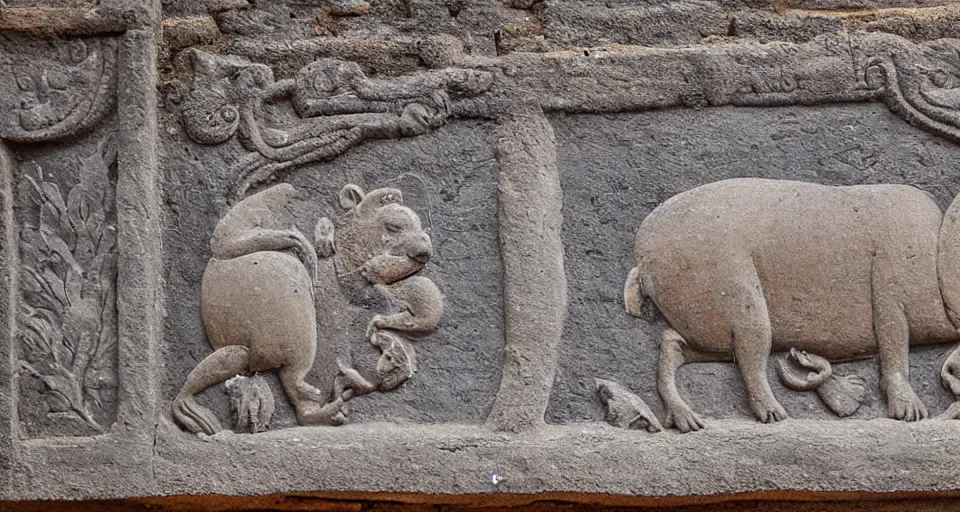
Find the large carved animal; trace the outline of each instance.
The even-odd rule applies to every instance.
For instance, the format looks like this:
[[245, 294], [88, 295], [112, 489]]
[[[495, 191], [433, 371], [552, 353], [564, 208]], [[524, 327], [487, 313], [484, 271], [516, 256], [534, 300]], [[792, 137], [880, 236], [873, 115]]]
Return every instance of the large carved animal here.
[[[675, 371], [686, 362], [735, 361], [740, 369], [753, 413], [763, 422], [780, 421], [788, 416], [772, 393], [765, 371], [769, 353], [797, 349], [837, 362], [880, 356], [881, 379], [890, 417], [911, 421], [927, 417], [927, 410], [908, 382], [908, 346], [960, 340], [960, 201], [954, 201], [945, 215], [927, 194], [910, 186], [880, 185], [837, 187], [797, 182], [757, 179], [734, 179], [701, 186], [666, 200], [645, 219], [638, 231], [635, 248], [636, 267], [630, 272], [623, 290], [627, 311], [639, 317], [643, 298], [650, 297], [672, 328], [663, 333], [656, 384], [667, 411], [665, 424], [685, 432], [702, 428], [703, 422], [680, 397], [675, 382]], [[942, 369], [943, 384], [957, 392], [960, 355], [956, 349]]]
[[[348, 271], [357, 270], [372, 284], [392, 285], [421, 270], [432, 256], [432, 245], [415, 212], [403, 205], [400, 190], [378, 189], [366, 194], [356, 185], [348, 185], [340, 192], [340, 202], [346, 212], [346, 224], [334, 234], [331, 223], [324, 217], [318, 224], [317, 233], [334, 238], [318, 240], [316, 247], [288, 221], [287, 204], [296, 190], [286, 183], [259, 192], [235, 205], [216, 226], [211, 242], [212, 254], [201, 283], [201, 312], [207, 337], [214, 350], [190, 374], [172, 406], [173, 418], [188, 431], [214, 434], [222, 429], [214, 413], [196, 403], [195, 394], [235, 376], [275, 370], [302, 426], [341, 423], [343, 400], [374, 388], [353, 370], [341, 371], [336, 386], [340, 390], [330, 403], [325, 403], [327, 395], [304, 380], [313, 365], [317, 350], [331, 351], [330, 333], [318, 332], [317, 311], [340, 307], [334, 264], [325, 264], [318, 277], [317, 249], [324, 258], [336, 249]], [[345, 399], [341, 394], [347, 389], [352, 390]]]

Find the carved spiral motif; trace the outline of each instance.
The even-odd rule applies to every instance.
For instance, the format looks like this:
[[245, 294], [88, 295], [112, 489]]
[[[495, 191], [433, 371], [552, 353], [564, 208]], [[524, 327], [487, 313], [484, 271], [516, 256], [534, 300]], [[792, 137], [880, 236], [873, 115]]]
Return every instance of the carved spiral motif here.
[[789, 74], [783, 73], [785, 74], [781, 74], [780, 80], [780, 84], [779, 82], [781, 92], [788, 93], [795, 91], [799, 85], [797, 79]]
[[864, 80], [868, 87], [875, 89], [885, 88], [888, 82], [887, 72], [880, 60], [874, 60], [868, 64], [864, 71]]

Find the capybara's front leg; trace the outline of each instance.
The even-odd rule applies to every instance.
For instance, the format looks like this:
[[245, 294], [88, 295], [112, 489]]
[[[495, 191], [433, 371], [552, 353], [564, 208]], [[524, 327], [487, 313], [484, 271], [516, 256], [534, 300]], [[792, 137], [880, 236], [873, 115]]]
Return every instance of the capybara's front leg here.
[[874, 297], [874, 331], [877, 338], [881, 370], [881, 387], [886, 394], [889, 417], [907, 421], [916, 421], [926, 418], [928, 413], [925, 406], [909, 384], [909, 331], [906, 315], [901, 306], [896, 301], [887, 300], [883, 297]]

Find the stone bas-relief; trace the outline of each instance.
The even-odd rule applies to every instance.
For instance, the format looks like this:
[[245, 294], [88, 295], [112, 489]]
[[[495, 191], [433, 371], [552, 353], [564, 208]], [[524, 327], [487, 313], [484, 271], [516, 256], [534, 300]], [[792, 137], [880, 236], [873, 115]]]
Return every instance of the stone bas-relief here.
[[[296, 493], [301, 505], [315, 493], [387, 492], [401, 500], [489, 494], [521, 500], [540, 493], [645, 499], [778, 491], [956, 491], [959, 433], [951, 421], [896, 421], [960, 415], [949, 289], [943, 281], [951, 250], [940, 213], [960, 191], [957, 102], [957, 6], [917, 7], [918, 2], [788, 2], [774, 7], [738, 1], [595, 2], [362, 2], [326, 0], [7, 1], [0, 9], [0, 175], [0, 428], [0, 496], [17, 499]], [[730, 178], [760, 178], [838, 191], [838, 186], [915, 186], [933, 196], [911, 195], [892, 212], [872, 212], [848, 193], [790, 196], [751, 218], [796, 219], [767, 229], [774, 234], [820, 221], [818, 244], [783, 237], [746, 257], [726, 246], [762, 222], [721, 232], [709, 227], [768, 195], [737, 184], [734, 199], [691, 226], [679, 221], [663, 229], [662, 240], [719, 237], [703, 243], [746, 266], [671, 269], [700, 246], [670, 248], [647, 283], [630, 280], [631, 316], [623, 310], [623, 278], [637, 262], [629, 253], [641, 221], [659, 204]], [[724, 291], [754, 278], [763, 308]], [[838, 224], [804, 213], [824, 201], [839, 205]], [[686, 211], [708, 211], [710, 202], [698, 195]], [[665, 370], [658, 395], [657, 368], [663, 344]], [[698, 311], [712, 304], [734, 309], [722, 315]]]
[[[434, 254], [431, 239], [423, 230], [418, 215], [404, 205], [400, 191], [389, 187], [366, 192], [354, 184], [343, 187], [338, 201], [345, 212], [338, 230], [328, 217], [319, 218], [312, 242], [296, 228], [286, 228], [285, 208], [296, 190], [289, 184], [280, 184], [254, 194], [232, 207], [216, 226], [211, 242], [212, 257], [203, 276], [200, 305], [206, 334], [214, 353], [206, 357], [189, 375], [172, 405], [173, 418], [188, 431], [211, 435], [223, 430], [217, 417], [195, 401], [195, 394], [231, 378], [228, 385], [239, 430], [263, 431], [274, 410], [269, 388], [257, 381], [249, 385], [232, 379], [275, 369], [301, 426], [340, 425], [346, 421], [345, 402], [370, 392], [395, 390], [417, 370], [413, 346], [403, 334], [428, 334], [437, 328], [444, 304], [439, 290], [429, 278], [417, 275]], [[347, 304], [339, 290], [341, 276], [359, 274], [392, 304], [392, 313], [373, 315], [365, 336], [383, 352], [375, 368], [376, 382], [367, 381], [358, 371], [337, 361], [339, 370], [331, 391], [323, 391], [305, 382], [318, 352], [331, 352], [331, 333], [318, 330], [317, 314], [335, 314]]]
[[117, 41], [113, 39], [89, 39], [77, 38], [41, 46], [41, 51], [18, 55], [17, 51], [11, 52], [15, 57], [0, 65], [8, 71], [2, 80], [12, 91], [1, 100], [10, 113], [0, 125], [0, 136], [7, 140], [19, 142], [36, 142], [63, 141], [83, 135], [95, 128], [113, 110], [115, 103]]
[[[956, 316], [956, 205], [942, 214], [934, 201], [921, 190], [906, 186], [876, 185], [835, 188], [797, 182], [745, 179], [707, 184], [668, 200], [648, 216], [638, 231], [635, 252], [637, 264], [626, 279], [624, 298], [629, 313], [640, 317], [642, 300], [649, 296], [671, 324], [661, 341], [657, 386], [667, 410], [665, 423], [686, 432], [703, 428], [703, 421], [682, 401], [675, 383], [675, 370], [687, 362], [735, 361], [741, 370], [752, 412], [763, 422], [781, 421], [788, 416], [771, 391], [765, 372], [770, 351], [793, 351], [794, 358], [802, 362], [811, 358], [798, 349], [837, 362], [879, 355], [882, 381], [890, 417], [911, 421], [927, 418], [927, 409], [909, 384], [908, 346], [957, 341]], [[960, 383], [955, 375], [960, 351], [952, 353], [941, 372], [944, 385], [959, 397]], [[784, 384], [802, 392], [819, 387], [824, 377], [792, 378], [786, 370]]]

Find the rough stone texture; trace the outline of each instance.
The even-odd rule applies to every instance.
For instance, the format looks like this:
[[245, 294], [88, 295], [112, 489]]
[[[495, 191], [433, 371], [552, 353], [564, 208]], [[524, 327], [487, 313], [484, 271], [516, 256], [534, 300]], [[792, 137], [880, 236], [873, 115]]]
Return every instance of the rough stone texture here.
[[[876, 357], [853, 362], [840, 350], [772, 355], [792, 368], [766, 368], [773, 393], [791, 419], [758, 423], [736, 364], [692, 363], [678, 370], [679, 395], [706, 421], [703, 431], [680, 435], [659, 397], [656, 371], [665, 319], [651, 304], [640, 308], [627, 273], [636, 265], [635, 234], [646, 216], [670, 197], [722, 179], [751, 177], [832, 185], [899, 184], [917, 187], [926, 210], [945, 209], [960, 191], [960, 10], [953, 2], [909, 0], [608, 0], [98, 0], [6, 0], [0, 11], [0, 509], [288, 510], [309, 508], [401, 510], [425, 503], [468, 510], [481, 504], [543, 508], [654, 506], [688, 510], [707, 501], [949, 498], [957, 492], [959, 366], [948, 342], [909, 350], [910, 384], [935, 420], [895, 422], [889, 412]], [[938, 266], [904, 286], [942, 294], [950, 320], [955, 266], [957, 211], [949, 211], [937, 255], [926, 245], [921, 258]], [[859, 304], [830, 306], [840, 341], [844, 319], [880, 336], [892, 325]], [[204, 296], [204, 277], [227, 265], [281, 261], [287, 274], [246, 269]], [[951, 501], [856, 504], [860, 509], [904, 511], [957, 505]], [[748, 182], [733, 182], [729, 210], [764, 203]], [[680, 293], [666, 313], [675, 321], [709, 301]], [[681, 208], [663, 239], [698, 234]], [[228, 396], [219, 382], [251, 374], [256, 385]], [[787, 216], [843, 189], [790, 208], [769, 205], [756, 215]], [[288, 307], [282, 276], [295, 276], [299, 310]], [[715, 269], [694, 269], [684, 290], [716, 278]], [[817, 396], [813, 382], [829, 388], [834, 412]], [[231, 397], [238, 412], [256, 425], [231, 425]], [[282, 387], [275, 368], [301, 370]], [[705, 251], [748, 241], [719, 237]], [[209, 414], [177, 395], [192, 378], [188, 392]], [[282, 202], [243, 201], [281, 191]], [[263, 344], [223, 333], [256, 332]], [[856, 297], [885, 295], [860, 283]], [[904, 210], [871, 219], [906, 219]], [[34, 500], [102, 500], [84, 504]], [[803, 509], [781, 502], [773, 510]], [[732, 360], [729, 349], [711, 359]]]

